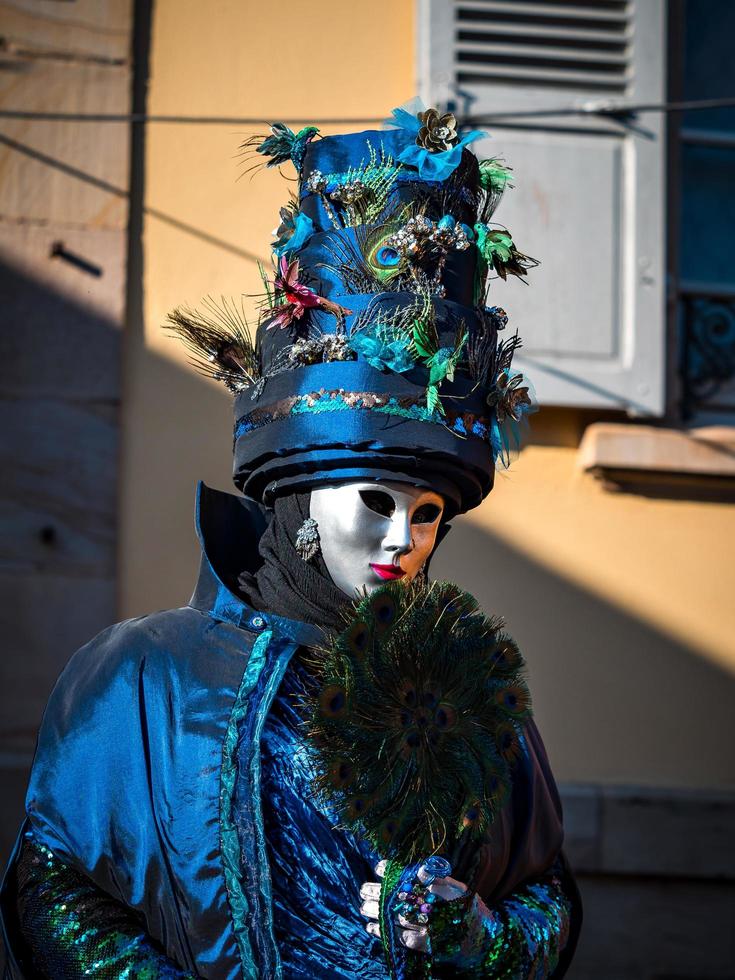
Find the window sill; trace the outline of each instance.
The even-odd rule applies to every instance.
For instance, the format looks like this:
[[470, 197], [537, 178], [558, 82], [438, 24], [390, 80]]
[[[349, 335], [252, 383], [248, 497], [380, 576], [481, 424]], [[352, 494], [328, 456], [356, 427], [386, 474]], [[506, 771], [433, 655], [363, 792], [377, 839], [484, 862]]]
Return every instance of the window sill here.
[[714, 426], [685, 430], [619, 423], [598, 422], [587, 427], [580, 443], [578, 454], [578, 467], [601, 480], [607, 489], [632, 491], [663, 496], [691, 496], [716, 499], [735, 499], [735, 427]]

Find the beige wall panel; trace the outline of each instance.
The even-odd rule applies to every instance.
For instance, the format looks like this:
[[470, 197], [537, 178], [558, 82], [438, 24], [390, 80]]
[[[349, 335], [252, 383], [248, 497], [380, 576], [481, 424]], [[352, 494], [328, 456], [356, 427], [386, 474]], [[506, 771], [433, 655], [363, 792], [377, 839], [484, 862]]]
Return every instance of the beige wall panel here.
[[60, 3], [56, 0], [3, 0], [0, 4], [0, 13], [5, 49], [8, 54], [31, 54], [43, 57], [64, 56], [84, 60], [118, 63], [124, 63], [129, 58], [132, 0], [77, 0], [73, 3]]
[[[55, 222], [76, 226], [125, 229], [127, 221], [127, 191], [129, 160], [129, 124], [27, 120], [4, 120], [0, 143], [0, 215], [4, 220]], [[22, 59], [17, 64], [17, 70], [0, 72], [0, 108], [44, 112], [83, 113], [127, 113], [129, 109], [130, 68], [39, 59]]]
[[[125, 298], [125, 266], [127, 243], [125, 232], [114, 230], [87, 230], [49, 224], [41, 226], [0, 222], [0, 284], [2, 288], [4, 328], [0, 334], [0, 361], [4, 367], [0, 381], [0, 391], [3, 395], [110, 399], [119, 397], [119, 350]], [[54, 243], [61, 243], [68, 258], [51, 256]]]

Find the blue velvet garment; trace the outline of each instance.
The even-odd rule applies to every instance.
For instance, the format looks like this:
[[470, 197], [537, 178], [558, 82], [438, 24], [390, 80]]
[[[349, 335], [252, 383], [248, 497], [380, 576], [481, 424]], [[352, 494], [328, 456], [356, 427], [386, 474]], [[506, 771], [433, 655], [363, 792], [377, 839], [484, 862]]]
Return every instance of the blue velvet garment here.
[[[112, 626], [74, 655], [53, 691], [42, 723], [26, 801], [27, 821], [39, 843], [132, 913], [167, 956], [182, 969], [211, 980], [287, 980], [291, 977], [385, 978], [380, 945], [367, 935], [359, 910], [359, 885], [372, 876], [373, 854], [333, 826], [333, 819], [311, 801], [307, 760], [291, 695], [298, 680], [297, 649], [320, 641], [319, 629], [257, 612], [244, 604], [228, 586], [244, 555], [255, 554], [264, 518], [253, 502], [201, 489], [200, 533], [204, 548], [199, 584], [188, 606]], [[550, 867], [560, 851], [562, 836], [559, 800], [538, 733], [530, 722], [515, 775], [512, 798], [493, 825], [492, 834], [456, 872], [490, 904]], [[30, 977], [15, 902], [12, 860], [0, 894], [4, 936], [8, 954], [8, 978]]]
[[368, 845], [335, 828], [337, 817], [312, 797], [313, 762], [299, 724], [297, 697], [302, 687], [305, 669], [296, 655], [290, 662], [266, 722], [261, 743], [262, 766], [261, 779], [264, 821], [266, 826], [273, 892], [274, 927], [285, 977], [319, 980], [385, 980], [387, 974], [381, 943], [365, 931], [365, 919], [359, 915], [361, 882], [378, 880], [373, 869], [379, 858]]

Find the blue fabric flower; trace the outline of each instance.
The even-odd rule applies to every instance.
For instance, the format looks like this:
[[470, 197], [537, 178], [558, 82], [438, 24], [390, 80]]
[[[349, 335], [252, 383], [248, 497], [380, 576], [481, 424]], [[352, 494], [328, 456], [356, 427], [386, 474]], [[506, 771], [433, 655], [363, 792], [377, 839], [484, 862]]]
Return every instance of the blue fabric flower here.
[[417, 111], [412, 112], [403, 107], [392, 109], [392, 118], [386, 122], [403, 130], [412, 137], [412, 142], [401, 151], [398, 156], [399, 161], [416, 169], [421, 177], [426, 180], [445, 180], [456, 168], [460, 162], [463, 148], [478, 139], [487, 135], [484, 131], [474, 130], [465, 135], [458, 143], [446, 151], [434, 152], [416, 144], [415, 140], [421, 127], [421, 123], [416, 114], [423, 107], [419, 100], [413, 100], [410, 106]]
[[403, 338], [391, 338], [363, 329], [350, 338], [350, 347], [373, 367], [379, 370], [390, 370], [396, 373], [402, 373], [412, 369], [415, 365]]
[[279, 237], [271, 244], [275, 255], [279, 257], [297, 252], [305, 245], [313, 233], [314, 227], [312, 220], [306, 215], [299, 211], [295, 216], [288, 221], [285, 217], [277, 231]]
[[417, 145], [410, 145], [403, 149], [398, 157], [399, 161], [416, 169], [420, 177], [426, 180], [444, 180], [453, 172], [460, 163], [463, 148], [472, 142], [486, 135], [483, 131], [475, 130], [466, 135], [454, 146], [450, 150], [434, 153]]
[[419, 132], [421, 125], [417, 115], [424, 107], [420, 99], [414, 99], [409, 103], [411, 110], [404, 107], [393, 108], [392, 113], [392, 118], [385, 120], [385, 124], [395, 126], [406, 131], [415, 137]]

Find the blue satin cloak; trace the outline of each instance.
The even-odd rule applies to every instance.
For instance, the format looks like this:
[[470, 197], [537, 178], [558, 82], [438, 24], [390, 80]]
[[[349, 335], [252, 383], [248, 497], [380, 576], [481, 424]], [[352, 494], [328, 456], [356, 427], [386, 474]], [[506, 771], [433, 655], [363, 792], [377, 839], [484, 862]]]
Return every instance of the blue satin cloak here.
[[[214, 572], [212, 560], [222, 563], [227, 548], [247, 542], [259, 517], [234, 498], [223, 495], [202, 531], [204, 550], [200, 578], [191, 605], [113, 626], [75, 654], [57, 683], [44, 716], [27, 797], [27, 817], [40, 841], [99, 887], [139, 913], [149, 934], [184, 968], [210, 978], [331, 977], [384, 979], [380, 946], [365, 933], [359, 913], [359, 884], [370, 877], [374, 856], [350, 836], [333, 828], [333, 819], [310, 798], [308, 753], [300, 738], [290, 694], [299, 680], [293, 655], [298, 646], [317, 642], [318, 629], [265, 615], [244, 605], [224, 584], [228, 576]], [[562, 836], [558, 797], [536, 729], [529, 725], [510, 803], [497, 820], [487, 841], [457, 871], [489, 902], [501, 899], [525, 879], [545, 872], [559, 852]], [[14, 942], [12, 903], [6, 887], [1, 903], [11, 956]], [[208, 509], [221, 496], [201, 488]]]

